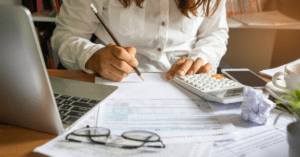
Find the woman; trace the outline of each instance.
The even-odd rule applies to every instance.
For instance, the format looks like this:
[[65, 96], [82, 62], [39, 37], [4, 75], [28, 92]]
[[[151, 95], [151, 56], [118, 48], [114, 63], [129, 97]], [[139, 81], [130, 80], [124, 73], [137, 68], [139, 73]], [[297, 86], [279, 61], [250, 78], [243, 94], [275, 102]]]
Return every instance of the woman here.
[[[196, 73], [208, 72], [211, 71], [215, 73], [221, 59], [225, 53], [228, 39], [228, 28], [226, 17], [225, 0], [89, 0], [64, 0], [60, 13], [56, 20], [57, 25], [52, 38], [52, 46], [58, 53], [62, 64], [69, 69], [80, 69], [89, 73], [96, 72], [105, 78], [115, 81], [120, 81], [134, 70], [132, 67], [137, 67], [142, 72], [168, 72], [166, 78], [171, 79], [177, 74], [182, 76], [186, 74], [192, 75]], [[119, 47], [114, 44], [112, 39], [91, 10], [89, 5], [93, 3], [108, 26], [120, 42], [125, 47]], [[94, 44], [90, 40], [93, 33], [100, 39]]]

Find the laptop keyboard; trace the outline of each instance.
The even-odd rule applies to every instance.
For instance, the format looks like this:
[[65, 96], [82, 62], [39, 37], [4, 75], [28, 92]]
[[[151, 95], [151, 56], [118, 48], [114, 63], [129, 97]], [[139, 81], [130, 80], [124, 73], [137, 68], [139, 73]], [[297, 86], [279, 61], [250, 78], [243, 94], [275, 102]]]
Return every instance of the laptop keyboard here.
[[90, 110], [101, 101], [97, 100], [94, 100], [85, 98], [75, 97], [70, 96], [66, 95], [54, 94], [59, 111], [61, 119], [63, 124], [67, 125], [71, 125], [73, 123]]

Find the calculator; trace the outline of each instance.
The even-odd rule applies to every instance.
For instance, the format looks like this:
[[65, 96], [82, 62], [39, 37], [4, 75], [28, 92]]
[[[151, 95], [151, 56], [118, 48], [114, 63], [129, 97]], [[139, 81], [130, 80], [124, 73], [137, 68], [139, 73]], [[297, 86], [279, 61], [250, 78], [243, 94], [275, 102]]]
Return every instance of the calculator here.
[[236, 81], [231, 80], [218, 74], [215, 74], [204, 73], [200, 74], [191, 75], [179, 76], [175, 76], [173, 80], [176, 83], [190, 91], [203, 98], [209, 101], [213, 101], [223, 103], [225, 104], [230, 103], [239, 102], [243, 101], [244, 95], [243, 93], [244, 85]]

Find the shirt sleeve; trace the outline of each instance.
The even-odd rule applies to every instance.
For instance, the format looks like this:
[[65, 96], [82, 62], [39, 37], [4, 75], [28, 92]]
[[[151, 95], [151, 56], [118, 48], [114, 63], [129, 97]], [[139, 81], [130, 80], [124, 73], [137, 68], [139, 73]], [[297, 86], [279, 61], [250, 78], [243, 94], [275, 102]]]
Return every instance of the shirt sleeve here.
[[208, 63], [212, 63], [212, 67], [213, 73], [216, 73], [216, 70], [220, 63], [221, 59], [225, 54], [227, 50], [227, 45], [229, 36], [228, 34], [229, 30], [226, 17], [226, 13], [225, 0], [222, 0], [219, 5], [219, 6], [214, 14], [209, 18], [205, 18], [202, 23], [199, 29], [198, 30], [197, 37], [197, 41], [194, 48], [189, 55], [188, 58], [195, 60], [200, 57], [204, 60], [204, 64]]
[[[90, 8], [90, 1], [82, 0], [64, 0], [63, 4], [60, 11], [60, 15], [56, 19], [56, 27], [54, 31], [52, 36], [51, 43], [53, 48], [58, 54], [61, 62], [66, 68], [76, 70], [82, 70], [88, 73], [92, 72], [88, 69], [86, 69], [85, 65], [89, 58], [98, 50], [105, 46], [100, 44], [95, 44], [90, 41], [91, 36], [96, 30], [98, 26], [99, 21], [93, 12]], [[102, 12], [102, 0], [95, 2], [92, 0], [93, 3], [98, 10], [101, 15]]]

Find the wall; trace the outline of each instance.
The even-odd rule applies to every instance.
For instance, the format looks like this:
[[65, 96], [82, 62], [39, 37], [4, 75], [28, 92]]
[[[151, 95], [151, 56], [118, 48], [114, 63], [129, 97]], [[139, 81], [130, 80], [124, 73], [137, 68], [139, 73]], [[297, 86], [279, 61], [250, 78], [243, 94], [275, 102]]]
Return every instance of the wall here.
[[234, 28], [230, 28], [229, 33], [228, 49], [225, 55], [222, 59], [225, 62], [235, 68], [247, 68], [257, 73], [262, 70], [270, 68], [272, 63], [272, 58], [275, 41], [277, 30], [275, 29], [254, 29]]
[[0, 4], [7, 4], [20, 5], [22, 4], [22, 0], [0, 0]]

